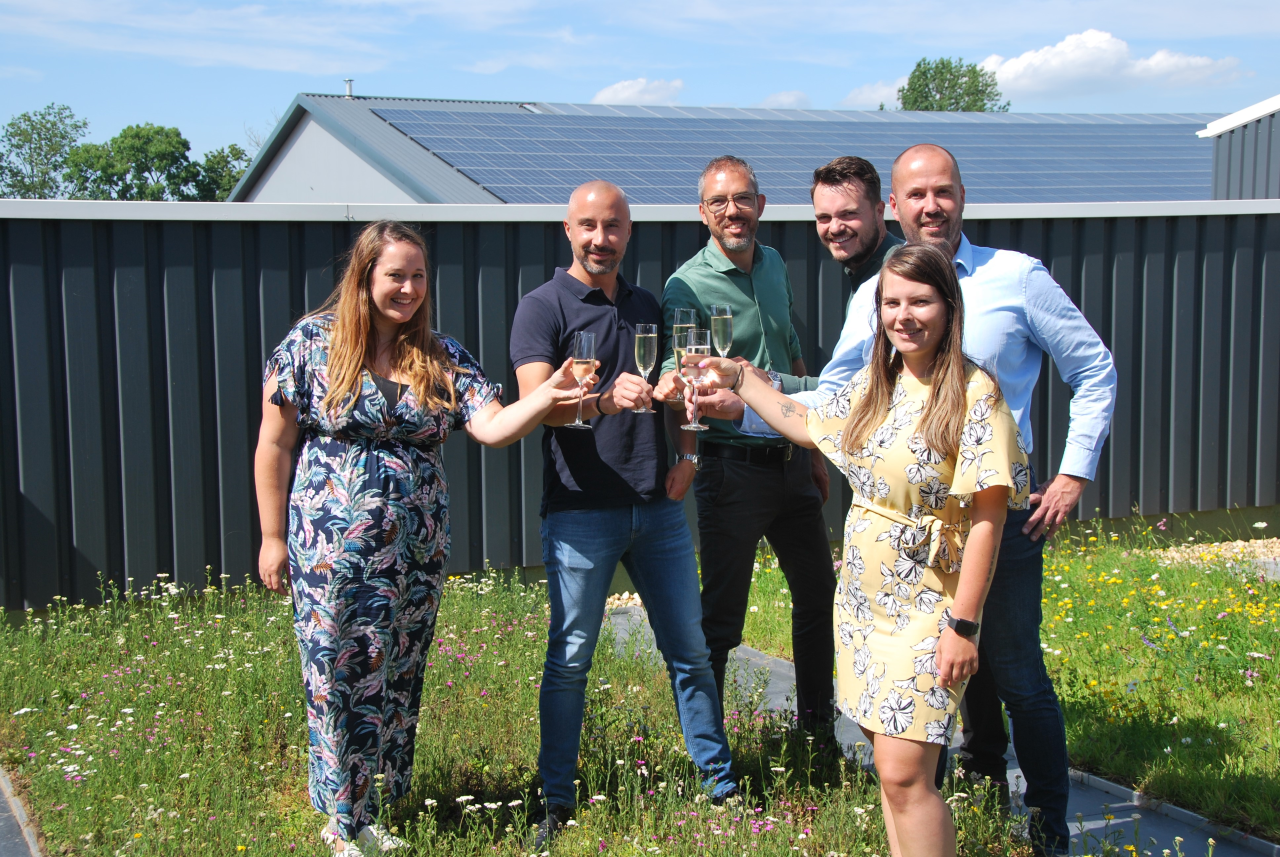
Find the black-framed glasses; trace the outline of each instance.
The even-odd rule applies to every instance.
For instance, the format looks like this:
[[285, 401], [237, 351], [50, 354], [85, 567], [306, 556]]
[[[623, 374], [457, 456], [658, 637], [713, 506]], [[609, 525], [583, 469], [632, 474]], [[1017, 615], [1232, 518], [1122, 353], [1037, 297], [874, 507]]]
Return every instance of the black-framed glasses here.
[[715, 214], [721, 214], [727, 210], [728, 205], [731, 201], [737, 209], [745, 211], [755, 210], [758, 203], [758, 195], [754, 193], [743, 193], [730, 197], [717, 197], [707, 198], [702, 201], [709, 211]]

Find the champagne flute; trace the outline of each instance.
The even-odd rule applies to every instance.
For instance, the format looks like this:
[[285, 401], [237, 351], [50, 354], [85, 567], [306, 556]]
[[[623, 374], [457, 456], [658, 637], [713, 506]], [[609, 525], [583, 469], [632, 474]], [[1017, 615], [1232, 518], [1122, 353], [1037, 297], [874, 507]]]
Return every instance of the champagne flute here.
[[[677, 341], [684, 342], [685, 340], [679, 338], [682, 334], [686, 334], [695, 327], [697, 320], [697, 310], [690, 308], [675, 308], [672, 331], [673, 351]], [[684, 373], [682, 363], [685, 347], [681, 345], [679, 350], [675, 352], [676, 362], [676, 370], [683, 377]], [[671, 400], [678, 403], [683, 403], [684, 399], [682, 395], [678, 395]]]
[[[658, 326], [654, 324], [637, 324], [635, 338], [635, 359], [640, 376], [647, 381], [650, 374], [656, 362], [658, 351]], [[656, 413], [650, 408], [644, 406], [632, 409], [634, 413]]]
[[733, 320], [732, 307], [727, 305], [710, 305], [712, 343], [721, 358], [725, 358], [732, 346], [733, 336], [732, 326]]
[[591, 425], [582, 421], [582, 401], [584, 394], [582, 387], [586, 379], [593, 373], [595, 366], [595, 337], [593, 332], [580, 331], [575, 334], [572, 357], [572, 372], [578, 384], [580, 393], [578, 401], [576, 421], [565, 425], [566, 428], [584, 429], [592, 429]]
[[[710, 331], [694, 329], [687, 334], [686, 349], [688, 356], [699, 359], [710, 356]], [[697, 381], [702, 379], [705, 374], [706, 369], [696, 366], [681, 367], [687, 370], [691, 382], [692, 398], [695, 416], [694, 421], [683, 426], [682, 430], [697, 431], [707, 430], [709, 426], [700, 423], [700, 418], [697, 412]]]

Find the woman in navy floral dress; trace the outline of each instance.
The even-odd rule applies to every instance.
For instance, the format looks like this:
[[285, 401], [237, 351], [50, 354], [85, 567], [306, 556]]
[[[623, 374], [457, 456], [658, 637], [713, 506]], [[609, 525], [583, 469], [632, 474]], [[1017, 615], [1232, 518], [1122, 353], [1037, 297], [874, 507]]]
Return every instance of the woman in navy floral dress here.
[[[491, 447], [509, 445], [535, 428], [554, 405], [581, 396], [567, 363], [531, 396], [503, 409], [498, 386], [489, 382], [478, 362], [456, 341], [431, 331], [425, 243], [414, 230], [386, 220], [368, 225], [356, 240], [344, 277], [323, 309], [299, 322], [272, 354], [265, 369], [263, 419], [255, 466], [263, 538], [259, 575], [270, 590], [293, 594], [310, 735], [310, 794], [314, 808], [331, 817], [321, 836], [337, 852], [390, 850], [403, 844], [375, 823], [380, 807], [404, 796], [410, 785], [425, 657], [432, 639], [450, 547], [447, 487], [439, 447], [451, 431], [465, 429], [472, 438]], [[286, 484], [294, 460], [297, 464], [291, 491]]]

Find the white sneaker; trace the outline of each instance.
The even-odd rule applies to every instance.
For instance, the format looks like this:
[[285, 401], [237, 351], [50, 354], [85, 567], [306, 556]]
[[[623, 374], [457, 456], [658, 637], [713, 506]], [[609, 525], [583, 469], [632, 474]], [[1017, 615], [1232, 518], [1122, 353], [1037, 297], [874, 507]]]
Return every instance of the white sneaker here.
[[342, 854], [355, 849], [349, 849], [348, 843], [342, 839], [338, 826], [336, 816], [330, 816], [328, 822], [322, 829], [320, 834], [323, 842], [328, 845], [334, 854]]
[[372, 855], [405, 849], [409, 846], [407, 842], [393, 835], [378, 823], [361, 828], [357, 836], [357, 843], [363, 855]]

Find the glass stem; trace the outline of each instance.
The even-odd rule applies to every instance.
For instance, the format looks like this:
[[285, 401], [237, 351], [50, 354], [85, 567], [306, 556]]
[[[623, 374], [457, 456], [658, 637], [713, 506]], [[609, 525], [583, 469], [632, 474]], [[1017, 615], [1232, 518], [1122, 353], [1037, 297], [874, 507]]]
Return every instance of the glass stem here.
[[581, 383], [579, 381], [579, 386], [580, 394], [577, 406], [577, 413], [576, 424], [582, 424], [582, 404], [584, 396]]

